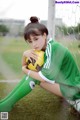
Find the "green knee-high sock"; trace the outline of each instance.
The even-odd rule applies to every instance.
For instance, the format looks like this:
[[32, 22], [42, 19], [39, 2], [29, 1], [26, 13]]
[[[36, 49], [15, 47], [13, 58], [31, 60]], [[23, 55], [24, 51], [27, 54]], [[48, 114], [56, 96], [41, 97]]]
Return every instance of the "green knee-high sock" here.
[[9, 112], [13, 107], [16, 102], [29, 93], [30, 93], [33, 88], [34, 88], [35, 84], [37, 84], [37, 81], [32, 79], [31, 77], [27, 76], [25, 76], [21, 81], [13, 90], [12, 92], [11, 90], [11, 92], [7, 97], [0, 101], [0, 112]]
[[12, 95], [16, 90], [17, 88], [18, 90], [18, 86], [19, 88], [21, 84], [22, 86], [22, 84], [25, 80], [26, 76], [24, 76], [17, 86], [16, 85], [15, 89], [12, 90], [8, 95], [8, 96], [1, 100], [0, 99], [0, 103], [6, 100], [7, 98], [8, 100], [8, 97]]

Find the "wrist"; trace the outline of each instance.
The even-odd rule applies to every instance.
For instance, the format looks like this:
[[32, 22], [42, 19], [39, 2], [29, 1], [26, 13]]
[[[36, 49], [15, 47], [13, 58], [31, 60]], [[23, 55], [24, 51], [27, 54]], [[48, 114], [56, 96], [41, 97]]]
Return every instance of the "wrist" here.
[[26, 56], [24, 51], [23, 56], [24, 58]]
[[22, 66], [22, 71], [27, 74], [28, 70], [27, 68], [26, 70], [26, 66]]
[[28, 75], [29, 76], [31, 72], [31, 70], [28, 70], [27, 76]]
[[31, 72], [32, 71], [26, 68], [27, 67], [22, 67], [22, 71], [29, 76]]

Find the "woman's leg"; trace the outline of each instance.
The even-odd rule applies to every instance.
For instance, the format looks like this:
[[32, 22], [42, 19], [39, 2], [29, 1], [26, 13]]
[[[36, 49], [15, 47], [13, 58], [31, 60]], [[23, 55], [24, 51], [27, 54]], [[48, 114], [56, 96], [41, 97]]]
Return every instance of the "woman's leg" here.
[[59, 84], [56, 83], [52, 84], [47, 82], [41, 82], [40, 85], [41, 87], [54, 94], [58, 96], [63, 97], [61, 91], [60, 92], [60, 88]]

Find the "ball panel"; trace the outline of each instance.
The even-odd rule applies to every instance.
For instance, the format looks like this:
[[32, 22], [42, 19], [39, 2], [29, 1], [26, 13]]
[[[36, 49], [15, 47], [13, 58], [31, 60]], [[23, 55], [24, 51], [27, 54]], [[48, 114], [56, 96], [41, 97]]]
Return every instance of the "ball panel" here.
[[35, 50], [35, 52], [38, 56], [38, 59], [36, 60], [32, 58], [31, 57], [32, 63], [27, 57], [26, 60], [27, 68], [34, 71], [38, 71], [42, 68], [44, 61], [44, 51], [39, 51]]

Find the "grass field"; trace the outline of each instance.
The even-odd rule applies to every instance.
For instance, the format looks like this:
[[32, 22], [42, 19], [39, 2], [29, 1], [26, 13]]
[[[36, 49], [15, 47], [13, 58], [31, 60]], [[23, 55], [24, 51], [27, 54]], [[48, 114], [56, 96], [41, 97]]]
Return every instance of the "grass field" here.
[[[43, 120], [79, 120], [80, 116], [76, 116], [70, 112], [70, 106], [68, 105], [66, 105], [65, 101], [62, 101], [61, 103], [61, 99], [48, 92], [43, 89], [42, 89], [38, 86], [36, 86], [34, 90], [28, 95], [24, 97], [24, 98], [17, 102], [13, 109], [9, 114], [9, 120]], [[21, 39], [12, 39], [8, 45], [2, 44], [3, 46], [0, 47], [0, 49], [4, 47], [4, 50], [0, 51], [3, 59], [8, 65], [18, 76], [18, 78], [22, 78], [23, 74], [21, 68], [21, 62], [23, 50], [24, 51], [28, 49], [28, 46], [23, 39], [19, 38]], [[78, 46], [80, 43], [79, 41], [71, 41], [65, 44], [63, 42], [61, 43], [68, 47], [74, 56], [75, 59], [80, 69], [80, 48], [78, 48]], [[0, 93], [0, 98], [2, 98], [6, 96], [14, 87], [17, 84], [13, 84], [9, 83], [8, 84], [4, 83], [0, 83], [0, 91], [3, 91], [1, 92]], [[1, 75], [0, 79], [4, 79], [4, 77], [5, 76]], [[1, 45], [2, 41], [3, 38], [0, 39], [0, 43]], [[3, 42], [6, 43], [7, 41]], [[6, 87], [6, 92], [5, 90]]]
[[[6, 62], [9, 66], [12, 70], [13, 69], [16, 74], [18, 74], [19, 77], [21, 77], [22, 73], [22, 65], [21, 67], [22, 61], [21, 62], [22, 58], [23, 51], [24, 51], [28, 49], [28, 47], [26, 43], [23, 39], [12, 39], [9, 44], [10, 45], [5, 45], [4, 43], [2, 47], [1, 45], [2, 49], [4, 46], [4, 50], [2, 52], [2, 57], [5, 62], [6, 60]], [[6, 43], [6, 40], [5, 41]]]

